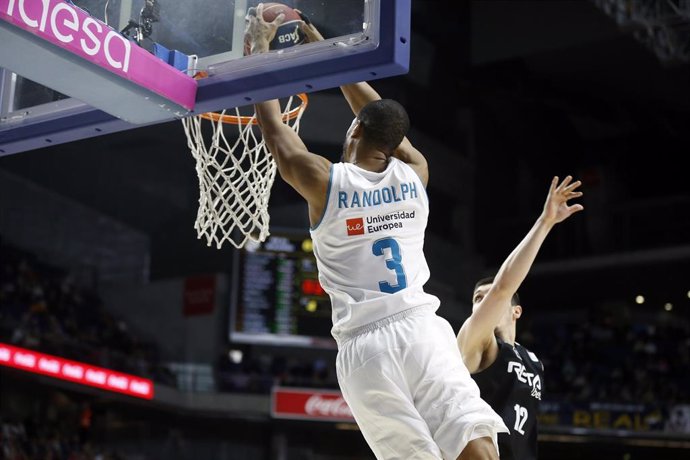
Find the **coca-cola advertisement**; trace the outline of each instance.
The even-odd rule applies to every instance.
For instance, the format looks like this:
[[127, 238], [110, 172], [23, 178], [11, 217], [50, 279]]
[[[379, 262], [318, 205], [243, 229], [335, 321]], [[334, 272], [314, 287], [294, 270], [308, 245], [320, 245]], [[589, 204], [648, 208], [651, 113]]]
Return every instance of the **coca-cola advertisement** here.
[[341, 422], [355, 422], [352, 414], [340, 391], [294, 388], [274, 387], [271, 400], [271, 413], [273, 418]]

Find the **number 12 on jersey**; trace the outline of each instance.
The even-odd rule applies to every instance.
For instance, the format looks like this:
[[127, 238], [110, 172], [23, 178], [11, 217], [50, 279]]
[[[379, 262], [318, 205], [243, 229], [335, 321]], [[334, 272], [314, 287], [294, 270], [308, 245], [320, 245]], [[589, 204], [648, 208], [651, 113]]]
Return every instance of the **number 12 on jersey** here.
[[374, 242], [372, 249], [372, 251], [375, 256], [384, 256], [384, 249], [390, 249], [390, 258], [385, 259], [386, 267], [390, 270], [394, 271], [397, 279], [396, 284], [391, 284], [387, 281], [379, 281], [378, 283], [381, 291], [387, 293], [394, 293], [403, 289], [407, 286], [406, 275], [402, 263], [399, 244], [396, 240], [390, 237], [387, 237]]
[[515, 419], [514, 430], [523, 435], [525, 434], [523, 427], [528, 417], [528, 411], [525, 407], [515, 404], [514, 408], [516, 415]]

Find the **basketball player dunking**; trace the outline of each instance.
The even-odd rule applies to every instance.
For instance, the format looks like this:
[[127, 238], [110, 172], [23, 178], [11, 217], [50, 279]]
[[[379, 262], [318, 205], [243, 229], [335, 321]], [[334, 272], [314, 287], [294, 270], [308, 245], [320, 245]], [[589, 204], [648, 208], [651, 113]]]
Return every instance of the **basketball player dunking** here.
[[480, 388], [481, 395], [502, 418], [510, 430], [510, 435], [499, 433], [499, 448], [502, 460], [537, 460], [537, 415], [543, 389], [544, 369], [536, 355], [515, 341], [516, 333], [516, 323], [522, 313], [517, 290], [525, 278], [543, 242], [554, 225], [566, 219], [584, 208], [579, 204], [568, 205], [568, 200], [582, 196], [582, 192], [576, 191], [582, 182], [571, 182], [572, 178], [568, 175], [559, 185], [557, 176], [553, 178], [542, 213], [529, 232], [504, 262], [494, 278], [485, 278], [477, 282], [474, 290], [472, 315], [464, 322], [457, 337], [459, 347], [465, 364]]
[[[480, 396], [479, 389], [464, 366], [451, 325], [437, 314], [440, 300], [422, 289], [430, 275], [423, 250], [429, 207], [425, 189], [428, 177], [427, 161], [406, 137], [410, 122], [404, 108], [393, 100], [383, 99], [365, 82], [340, 87], [355, 116], [346, 134], [342, 162], [332, 163], [324, 157], [309, 152], [297, 133], [282, 123], [278, 100], [255, 104], [263, 137], [277, 165], [279, 173], [307, 202], [320, 283], [332, 299], [332, 333], [338, 345], [336, 368], [339, 385], [364, 437], [377, 458], [387, 460], [458, 459], [497, 460], [497, 433], [508, 431], [502, 420]], [[260, 4], [255, 15], [249, 15], [247, 31], [252, 53], [268, 51], [268, 45], [281, 21], [280, 16], [270, 23], [264, 21]], [[321, 38], [314, 26], [304, 23], [303, 30], [312, 41]]]

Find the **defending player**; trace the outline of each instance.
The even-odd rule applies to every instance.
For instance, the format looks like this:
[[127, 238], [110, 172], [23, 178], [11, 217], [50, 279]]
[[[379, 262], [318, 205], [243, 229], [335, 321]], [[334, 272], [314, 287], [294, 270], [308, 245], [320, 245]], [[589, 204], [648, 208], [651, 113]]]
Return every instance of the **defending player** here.
[[567, 176], [559, 185], [557, 176], [553, 178], [542, 213], [530, 231], [504, 262], [494, 278], [485, 278], [477, 282], [474, 290], [472, 314], [461, 327], [457, 339], [465, 364], [480, 388], [481, 395], [502, 418], [510, 430], [510, 435], [501, 433], [498, 440], [502, 460], [537, 460], [537, 415], [543, 389], [544, 369], [537, 356], [515, 341], [516, 333], [516, 323], [522, 313], [517, 290], [525, 278], [543, 242], [554, 225], [563, 221], [584, 208], [579, 204], [568, 205], [569, 200], [582, 196], [582, 192], [576, 191], [582, 182], [572, 182], [571, 176]]

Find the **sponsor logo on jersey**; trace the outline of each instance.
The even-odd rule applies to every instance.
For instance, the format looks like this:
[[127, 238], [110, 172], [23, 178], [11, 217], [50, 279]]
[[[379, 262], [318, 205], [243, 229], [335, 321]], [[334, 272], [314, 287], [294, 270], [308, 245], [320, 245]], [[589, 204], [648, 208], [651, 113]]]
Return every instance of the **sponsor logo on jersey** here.
[[347, 219], [346, 222], [347, 232], [348, 236], [359, 235], [364, 235], [364, 225], [363, 218], [359, 217], [361, 218], [357, 218]]
[[507, 372], [516, 374], [518, 381], [525, 383], [531, 387], [531, 396], [541, 401], [541, 390], [542, 388], [540, 376], [536, 374], [529, 372], [521, 362], [510, 361], [507, 368]]
[[371, 216], [367, 216], [364, 218], [356, 218], [346, 219], [346, 227], [348, 236], [376, 233], [395, 229], [404, 228], [404, 221], [415, 218], [416, 211], [403, 211], [405, 210], [391, 213]]
[[367, 233], [373, 233], [400, 228], [404, 228], [404, 220], [415, 219], [415, 210], [411, 211], [401, 211], [383, 215], [369, 216], [366, 217], [366, 227]]

